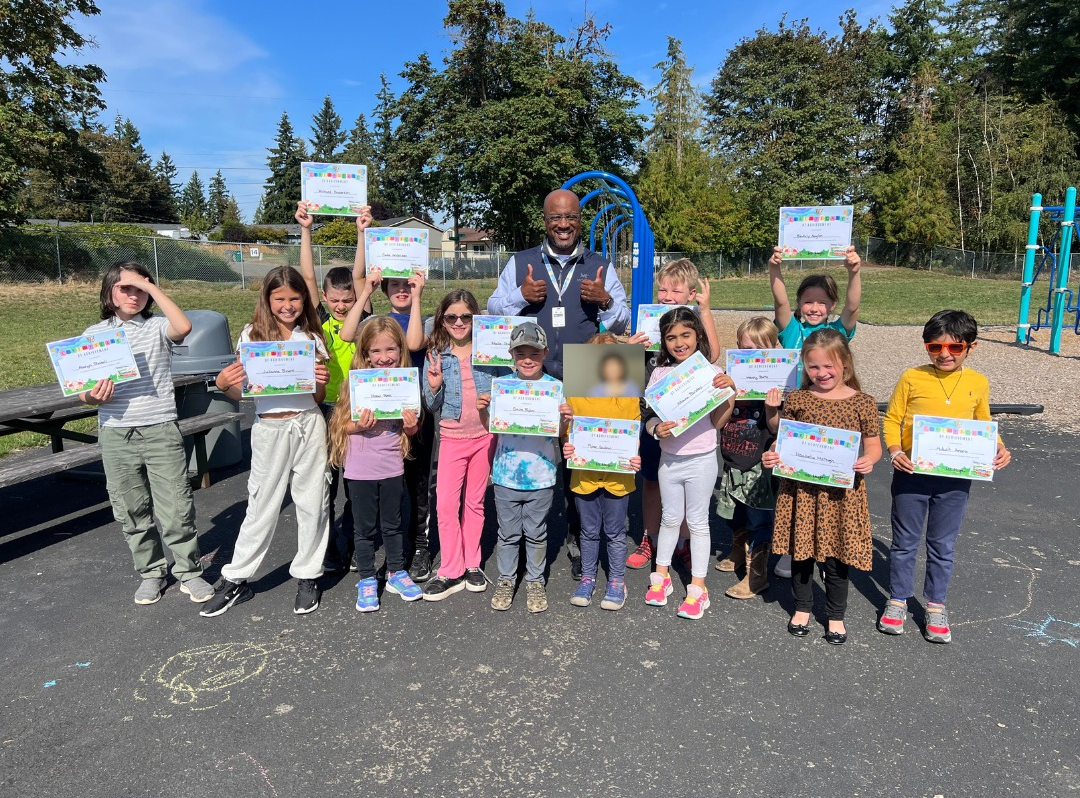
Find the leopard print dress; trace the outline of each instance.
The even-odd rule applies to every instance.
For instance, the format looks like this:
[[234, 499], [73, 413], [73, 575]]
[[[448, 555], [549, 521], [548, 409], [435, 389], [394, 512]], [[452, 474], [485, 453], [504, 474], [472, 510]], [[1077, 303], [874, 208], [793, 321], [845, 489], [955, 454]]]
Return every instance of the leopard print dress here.
[[[826, 487], [782, 478], [776, 500], [773, 551], [779, 554], [791, 554], [794, 561], [812, 559], [822, 562], [830, 556], [860, 570], [869, 571], [872, 566], [872, 537], [865, 482], [862, 475], [856, 474], [853, 487], [849, 489]], [[807, 390], [797, 390], [788, 395], [780, 417], [802, 422], [862, 432], [863, 440], [879, 435], [879, 416], [873, 397], [860, 392], [846, 399], [836, 400], [823, 399]]]

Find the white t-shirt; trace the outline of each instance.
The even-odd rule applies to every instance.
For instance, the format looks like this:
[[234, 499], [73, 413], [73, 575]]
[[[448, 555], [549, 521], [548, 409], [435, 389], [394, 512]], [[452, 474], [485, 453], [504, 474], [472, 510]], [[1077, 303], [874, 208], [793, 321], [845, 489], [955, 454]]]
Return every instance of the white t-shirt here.
[[[255, 398], [255, 412], [259, 415], [270, 413], [299, 412], [316, 407], [313, 394], [296, 394], [294, 395], [279, 395]], [[322, 341], [318, 338], [314, 338], [301, 330], [299, 325], [293, 328], [289, 341], [314, 340], [316, 345], [317, 359], [324, 360], [328, 358], [327, 351]], [[240, 343], [251, 342], [251, 325], [247, 324], [238, 338], [237, 347], [238, 352]]]

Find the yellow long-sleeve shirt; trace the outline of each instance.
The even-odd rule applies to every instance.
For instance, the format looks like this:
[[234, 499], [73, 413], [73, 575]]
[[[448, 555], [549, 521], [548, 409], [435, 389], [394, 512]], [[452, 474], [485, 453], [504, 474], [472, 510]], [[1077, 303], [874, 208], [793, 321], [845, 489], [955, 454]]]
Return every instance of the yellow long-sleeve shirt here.
[[[638, 398], [618, 398], [598, 397], [582, 398], [576, 397], [567, 399], [575, 415], [617, 419], [640, 420], [640, 403]], [[574, 493], [589, 494], [605, 488], [614, 496], [623, 496], [635, 491], [635, 475], [596, 471], [574, 470], [571, 474], [570, 490]]]
[[914, 415], [924, 415], [985, 421], [990, 421], [989, 402], [990, 385], [987, 377], [970, 368], [962, 367], [962, 372], [941, 372], [929, 364], [905, 370], [894, 389], [881, 427], [887, 452], [898, 445], [910, 458], [912, 445], [912, 423]]

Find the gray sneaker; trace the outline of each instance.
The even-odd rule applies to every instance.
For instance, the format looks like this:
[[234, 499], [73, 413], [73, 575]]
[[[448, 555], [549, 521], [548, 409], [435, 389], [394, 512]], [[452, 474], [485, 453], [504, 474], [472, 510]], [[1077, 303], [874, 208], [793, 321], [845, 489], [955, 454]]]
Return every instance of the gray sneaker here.
[[926, 626], [924, 632], [924, 637], [928, 642], [946, 644], [951, 642], [952, 638], [946, 609], [943, 605], [935, 604], [928, 604], [926, 608]]
[[192, 602], [199, 603], [203, 603], [210, 600], [214, 594], [214, 588], [200, 576], [196, 576], [181, 583], [180, 587], [180, 591], [189, 596]]
[[774, 574], [780, 578], [791, 578], [792, 574], [792, 560], [790, 554], [783, 554], [774, 567]]
[[166, 586], [166, 582], [165, 578], [159, 577], [144, 578], [134, 596], [134, 603], [141, 605], [147, 605], [155, 603], [159, 601]]
[[530, 613], [539, 613], [548, 610], [548, 601], [544, 584], [542, 581], [526, 581], [527, 607]]
[[492, 610], [505, 611], [511, 608], [514, 596], [515, 585], [513, 580], [504, 579], [500, 579], [497, 584], [491, 602]]
[[884, 610], [877, 623], [877, 628], [883, 633], [893, 635], [901, 635], [904, 631], [904, 623], [907, 616], [906, 603], [902, 603], [891, 600], [888, 601]]

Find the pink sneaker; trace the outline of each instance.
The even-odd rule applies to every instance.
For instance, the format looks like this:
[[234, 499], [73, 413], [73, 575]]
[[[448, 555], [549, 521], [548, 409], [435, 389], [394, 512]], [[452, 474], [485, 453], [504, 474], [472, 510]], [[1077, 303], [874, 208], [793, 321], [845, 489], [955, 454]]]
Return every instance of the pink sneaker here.
[[710, 605], [707, 589], [696, 585], [691, 584], [688, 588], [686, 598], [680, 606], [677, 612], [678, 617], [696, 620], [701, 619], [705, 611]]
[[657, 572], [650, 573], [650, 587], [645, 596], [645, 602], [650, 605], [655, 606], [666, 606], [668, 597], [673, 591], [672, 583], [670, 575]]

